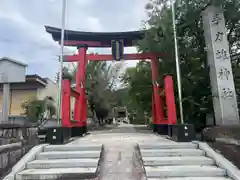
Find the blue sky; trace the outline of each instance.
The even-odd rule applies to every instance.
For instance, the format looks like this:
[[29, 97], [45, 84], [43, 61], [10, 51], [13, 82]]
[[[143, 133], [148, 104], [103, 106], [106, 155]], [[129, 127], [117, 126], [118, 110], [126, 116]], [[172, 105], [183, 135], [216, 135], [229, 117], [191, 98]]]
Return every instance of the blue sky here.
[[[57, 55], [59, 55], [60, 49], [59, 45], [51, 39], [51, 36], [45, 32], [44, 25], [49, 25], [59, 27], [61, 26], [61, 0], [0, 0], [0, 57], [6, 56], [28, 64], [28, 73], [33, 74], [34, 73], [52, 78], [54, 77], [58, 69], [57, 59]], [[140, 28], [142, 20], [146, 19], [146, 14], [144, 10], [144, 7], [148, 0], [67, 0], [66, 24], [66, 28], [74, 30], [85, 31], [122, 31], [137, 30]], [[133, 66], [136, 62], [125, 62], [126, 66]], [[125, 52], [135, 52], [135, 48], [125, 49]], [[70, 53], [74, 50], [69, 49], [65, 49], [66, 53]], [[97, 52], [104, 53], [108, 51], [101, 49]], [[90, 51], [96, 51], [96, 49], [90, 49]]]

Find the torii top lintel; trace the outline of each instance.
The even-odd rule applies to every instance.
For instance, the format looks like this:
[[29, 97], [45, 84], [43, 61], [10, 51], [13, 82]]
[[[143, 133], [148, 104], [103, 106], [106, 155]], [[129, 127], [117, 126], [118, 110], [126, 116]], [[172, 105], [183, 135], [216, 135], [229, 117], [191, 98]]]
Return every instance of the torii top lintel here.
[[[111, 47], [111, 41], [114, 40], [123, 40], [124, 44], [124, 48], [125, 47], [133, 46], [135, 41], [143, 39], [146, 32], [147, 31], [137, 31], [117, 32], [89, 32], [79, 31], [65, 30], [65, 39], [64, 44], [70, 46], [77, 46], [86, 45], [89, 47]], [[56, 41], [60, 42], [61, 38], [61, 30], [62, 29], [53, 27], [47, 26], [45, 26], [47, 32], [52, 35], [52, 38]]]

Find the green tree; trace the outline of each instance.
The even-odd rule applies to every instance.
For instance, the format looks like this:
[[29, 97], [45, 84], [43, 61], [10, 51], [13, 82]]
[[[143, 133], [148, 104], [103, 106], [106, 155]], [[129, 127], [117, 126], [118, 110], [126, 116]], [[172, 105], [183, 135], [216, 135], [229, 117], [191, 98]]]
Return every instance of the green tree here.
[[24, 113], [28, 118], [30, 121], [34, 122], [41, 123], [44, 118], [49, 118], [53, 117], [56, 113], [56, 108], [53, 101], [53, 98], [48, 96], [43, 99], [44, 100], [33, 99], [28, 101], [21, 104], [22, 110], [23, 108], [25, 112]]
[[[90, 61], [87, 66], [86, 71], [86, 91], [88, 98], [88, 102], [90, 109], [93, 115], [97, 109], [104, 109], [108, 111], [109, 112], [111, 112], [113, 107], [116, 106], [116, 102], [118, 102], [115, 95], [114, 95], [116, 91], [114, 86], [118, 80], [119, 79], [120, 71], [122, 67], [121, 64], [110, 64], [104, 61]], [[75, 81], [76, 73], [77, 68], [74, 68], [72, 72], [72, 84], [75, 84], [76, 80]]]
[[[210, 2], [207, 0], [183, 0], [181, 1], [177, 1], [176, 14], [176, 23], [178, 35], [177, 39], [179, 44], [180, 62], [183, 92], [183, 101], [185, 120], [195, 123], [199, 127], [204, 126], [206, 113], [212, 113], [212, 99], [209, 80], [209, 72], [206, 60], [205, 43], [204, 39], [201, 15], [202, 9]], [[165, 54], [159, 61], [159, 80], [161, 81], [165, 73], [169, 73], [173, 74], [176, 83], [176, 78], [173, 37], [171, 9], [167, 0], [152, 0], [145, 6], [148, 12], [149, 18], [143, 25], [143, 29], [151, 28], [146, 34], [146, 37], [138, 43], [139, 51], [148, 52], [161, 52]], [[223, 7], [226, 20], [226, 24], [230, 46], [230, 52], [234, 55], [240, 47], [240, 2], [236, 0], [213, 0], [212, 3]], [[146, 87], [149, 81], [145, 79], [151, 79], [151, 74], [147, 66], [142, 71], [146, 73], [147, 78], [142, 77], [144, 73], [138, 73], [137, 68], [131, 72], [131, 76], [136, 78], [126, 80], [129, 85], [130, 85], [132, 93], [140, 96], [137, 101], [140, 105], [141, 108], [148, 108], [150, 103], [145, 103], [151, 101], [151, 91], [138, 87], [142, 86]], [[239, 72], [239, 59], [232, 61], [233, 70], [235, 78], [236, 88], [239, 100], [240, 75]], [[149, 94], [147, 99], [144, 99], [144, 102], [141, 106], [141, 98], [147, 97], [145, 93]], [[175, 94], [177, 95], [177, 86], [175, 82]]]
[[152, 89], [151, 74], [151, 64], [148, 62], [139, 62], [136, 67], [130, 68], [127, 69], [122, 79], [123, 84], [129, 88], [128, 93], [128, 94], [131, 98], [126, 103], [130, 111], [133, 110], [139, 109], [141, 112], [146, 111], [150, 112], [151, 110]]

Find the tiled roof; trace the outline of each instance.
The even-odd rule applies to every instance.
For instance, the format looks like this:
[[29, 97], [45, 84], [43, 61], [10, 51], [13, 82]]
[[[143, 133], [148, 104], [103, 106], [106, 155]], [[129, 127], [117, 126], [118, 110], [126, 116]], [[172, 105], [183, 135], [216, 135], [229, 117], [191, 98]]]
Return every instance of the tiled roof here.
[[26, 81], [33, 80], [37, 80], [37, 79], [41, 81], [42, 81], [42, 82], [47, 84], [47, 82], [46, 78], [44, 78], [36, 74], [31, 74], [33, 75], [26, 75]]

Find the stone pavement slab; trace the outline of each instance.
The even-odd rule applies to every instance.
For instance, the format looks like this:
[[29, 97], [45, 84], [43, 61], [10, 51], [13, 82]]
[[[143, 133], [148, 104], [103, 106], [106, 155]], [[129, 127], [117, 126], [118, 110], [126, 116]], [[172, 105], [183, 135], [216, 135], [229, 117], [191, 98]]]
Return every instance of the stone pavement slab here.
[[43, 152], [39, 153], [36, 157], [36, 159], [64, 159], [64, 158], [68, 159], [73, 158], [71, 159], [78, 158], [100, 158], [101, 151], [54, 151], [52, 152]]
[[121, 125], [116, 128], [111, 130], [104, 131], [94, 132], [89, 135], [71, 142], [71, 144], [76, 144], [74, 145], [85, 143], [99, 143], [104, 145], [102, 157], [100, 163], [100, 169], [99, 180], [137, 180], [146, 179], [142, 164], [141, 163], [141, 159], [137, 153], [138, 150], [137, 145], [138, 143], [155, 142], [171, 142], [171, 141], [160, 136], [158, 136], [149, 131], [140, 132], [132, 125]]
[[24, 170], [16, 175], [16, 180], [33, 180], [38, 179], [43, 180], [47, 180], [66, 179], [72, 179], [87, 178], [91, 178], [95, 176], [97, 169], [95, 168], [54, 168], [50, 169], [28, 169]]
[[231, 179], [224, 177], [181, 177], [179, 178], [159, 178], [161, 179], [157, 178], [159, 179], [152, 178], [148, 178], [148, 180], [231, 180]]
[[94, 159], [63, 159], [39, 160], [35, 160], [27, 164], [27, 169], [40, 169], [57, 168], [63, 168], [67, 167], [69, 168], [84, 167], [92, 167], [97, 168], [98, 166], [99, 157]]
[[49, 145], [44, 147], [44, 150], [45, 152], [50, 151], [87, 151], [85, 150], [90, 151], [101, 151], [102, 147], [102, 144], [88, 144], [84, 143], [86, 144], [76, 145]]
[[142, 157], [156, 157], [173, 156], [204, 156], [205, 154], [206, 153], [202, 150], [198, 149], [140, 149]]
[[225, 176], [227, 175], [225, 170], [222, 169], [214, 166], [210, 166], [192, 165], [193, 166], [187, 165], [189, 166], [160, 166], [154, 167], [146, 166], [145, 168], [147, 177], [149, 178], [154, 177], [164, 178], [175, 177], [217, 177]]
[[162, 166], [179, 165], [214, 165], [215, 162], [211, 159], [207, 157], [201, 156], [186, 156], [182, 157], [180, 156], [178, 157], [143, 157], [144, 165], [147, 166]]

